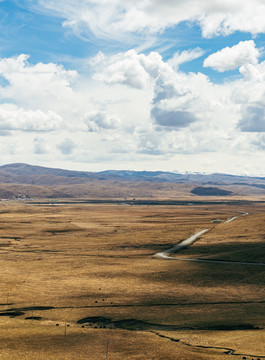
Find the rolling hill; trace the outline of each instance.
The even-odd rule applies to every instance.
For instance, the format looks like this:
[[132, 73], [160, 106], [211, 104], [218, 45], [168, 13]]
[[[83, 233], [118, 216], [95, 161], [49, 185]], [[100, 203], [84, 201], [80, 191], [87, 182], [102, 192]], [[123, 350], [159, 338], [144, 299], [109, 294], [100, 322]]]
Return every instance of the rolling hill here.
[[107, 198], [132, 199], [136, 197], [145, 198], [159, 198], [164, 199], [200, 196], [265, 196], [265, 178], [229, 175], [225, 174], [212, 174], [208, 175], [200, 174], [182, 174], [171, 172], [149, 171], [110, 170], [98, 172], [75, 171], [44, 167], [20, 163], [0, 166], [0, 198], [5, 199], [28, 198], [79, 198], [83, 197], [95, 199], [100, 198]]

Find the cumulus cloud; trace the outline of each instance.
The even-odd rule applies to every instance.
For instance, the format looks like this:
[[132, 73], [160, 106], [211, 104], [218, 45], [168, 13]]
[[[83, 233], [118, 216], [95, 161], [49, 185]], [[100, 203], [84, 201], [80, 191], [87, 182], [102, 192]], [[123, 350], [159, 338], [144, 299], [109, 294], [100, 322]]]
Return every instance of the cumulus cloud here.
[[255, 34], [265, 32], [265, 25], [264, 21], [265, 13], [265, 5], [263, 0], [242, 1], [240, 0], [206, 0], [202, 1], [192, 0], [163, 1], [157, 0], [148, 1], [136, 0], [132, 3], [132, 0], [79, 0], [77, 7], [75, 0], [39, 0], [36, 4], [30, 0], [26, 0], [30, 8], [50, 14], [55, 15], [63, 19], [63, 26], [71, 29], [77, 35], [90, 38], [95, 37], [104, 39], [127, 40], [135, 41], [137, 39], [128, 36], [128, 34], [138, 34], [141, 40], [143, 35], [158, 34], [168, 28], [178, 24], [183, 21], [193, 21], [201, 25], [203, 36], [208, 37], [221, 34], [227, 35], [237, 31], [249, 32]]
[[15, 130], [37, 132], [45, 132], [52, 131], [56, 130], [60, 128], [62, 124], [62, 119], [59, 115], [52, 111], [45, 112], [39, 111], [41, 110], [33, 111], [29, 110], [27, 111], [14, 105], [7, 104], [0, 106], [0, 130]]
[[34, 154], [39, 154], [37, 155], [43, 154], [47, 154], [49, 151], [48, 147], [46, 143], [45, 139], [37, 137], [37, 138], [34, 139]]
[[110, 114], [105, 111], [94, 111], [84, 115], [83, 120], [87, 126], [89, 132], [97, 132], [103, 130], [103, 129], [107, 130], [114, 129], [118, 127], [120, 123], [120, 120], [118, 116], [113, 114]]
[[131, 50], [124, 53], [119, 53], [111, 57], [107, 57], [101, 52], [94, 58], [91, 59], [90, 64], [96, 69], [96, 73], [93, 78], [100, 81], [103, 81], [108, 84], [122, 84], [130, 86], [136, 88], [140, 89], [145, 87], [149, 79], [149, 75], [139, 61], [139, 56], [135, 50]]
[[152, 132], [147, 134], [142, 134], [138, 136], [137, 151], [138, 153], [152, 155], [164, 155], [165, 153], [161, 139], [162, 138], [155, 133]]
[[69, 99], [73, 94], [71, 86], [76, 80], [78, 75], [76, 71], [69, 70], [65, 70], [63, 66], [52, 63], [45, 64], [43, 63], [38, 63], [33, 65], [28, 62], [29, 56], [24, 54], [23, 54], [9, 58], [0, 59], [0, 75], [9, 83], [3, 87], [0, 87], [0, 98], [8, 100], [15, 101], [19, 105], [34, 107], [44, 107], [45, 103], [49, 102], [49, 105], [56, 102], [60, 99]]
[[[218, 134], [219, 140], [214, 142], [220, 147], [220, 142], [225, 143], [237, 143], [235, 132], [253, 132], [264, 131], [264, 115], [265, 103], [264, 96], [265, 62], [257, 63], [260, 52], [256, 49], [254, 41], [247, 41], [215, 54], [217, 59], [215, 65], [219, 70], [240, 67], [240, 71], [244, 77], [240, 79], [233, 79], [222, 84], [213, 84], [207, 76], [201, 73], [192, 73], [186, 74], [177, 70], [173, 63], [164, 61], [158, 53], [152, 52], [148, 55], [138, 54], [135, 50], [108, 57], [100, 52], [97, 59], [93, 59], [98, 76], [102, 70], [102, 79], [106, 79], [106, 70], [110, 65], [117, 69], [119, 74], [123, 72], [123, 62], [133, 58], [129, 66], [140, 69], [146, 76], [144, 86], [152, 89], [153, 97], [150, 107], [150, 117], [146, 122], [146, 130], [152, 118], [154, 128], [160, 133], [164, 131], [169, 132], [179, 131], [187, 128], [192, 132], [205, 135], [209, 131], [209, 138], [214, 134]], [[104, 126], [106, 114], [93, 113], [88, 116], [86, 121], [89, 131], [98, 131], [104, 128], [111, 128], [108, 121]], [[120, 83], [112, 77], [108, 79], [110, 84]], [[126, 85], [135, 88], [135, 84], [129, 81], [127, 76]], [[162, 151], [153, 148], [152, 141], [147, 151]], [[200, 139], [199, 143], [202, 147], [205, 142]], [[206, 149], [211, 146], [207, 142]], [[130, 68], [126, 68], [127, 73]], [[193, 138], [193, 143], [197, 142]], [[126, 77], [123, 73], [122, 78]], [[188, 53], [192, 54], [192, 50]]]
[[[257, 147], [254, 142], [258, 132], [264, 132], [265, 102], [264, 98], [265, 62], [257, 63], [255, 59], [255, 45], [250, 43], [249, 49], [253, 50], [252, 57], [240, 55], [246, 62], [235, 59], [230, 61], [240, 67], [241, 78], [229, 80], [221, 84], [213, 84], [209, 78], [201, 73], [192, 73], [186, 74], [178, 70], [179, 64], [193, 59], [201, 54], [198, 48], [177, 54], [169, 61], [164, 61], [159, 53], [141, 54], [134, 50], [109, 56], [100, 53], [89, 62], [95, 73], [95, 78], [103, 81], [93, 81], [82, 75], [79, 87], [72, 86], [76, 78], [76, 74], [71, 75], [65, 68], [55, 64], [40, 64], [32, 65], [24, 56], [0, 60], [0, 70], [10, 84], [0, 89], [0, 99], [7, 97], [18, 105], [0, 105], [0, 133], [14, 136], [13, 144], [20, 139], [24, 149], [28, 142], [36, 155], [42, 154], [41, 158], [52, 157], [48, 144], [54, 142], [64, 158], [81, 159], [85, 162], [94, 161], [94, 149], [97, 149], [99, 159], [113, 158], [111, 151], [123, 156], [125, 165], [133, 158], [140, 162], [143, 157], [153, 156], [169, 158], [177, 154], [201, 154], [205, 152], [221, 153], [250, 152]], [[55, 130], [63, 128], [65, 140], [57, 138], [58, 134]], [[11, 140], [7, 137], [0, 140], [6, 144]], [[36, 136], [35, 132], [52, 132]], [[16, 147], [12, 146], [13, 152], [18, 152]], [[18, 133], [14, 130], [22, 130], [24, 134]], [[263, 145], [261, 138], [259, 148]], [[27, 88], [27, 80], [31, 86]], [[56, 105], [60, 111], [54, 110]]]
[[11, 83], [15, 81], [17, 76], [22, 77], [26, 74], [29, 78], [33, 74], [43, 75], [43, 80], [46, 78], [51, 79], [56, 77], [57, 82], [60, 78], [62, 84], [68, 85], [75, 79], [77, 75], [76, 71], [70, 70], [65, 70], [62, 65], [58, 65], [53, 63], [43, 64], [45, 63], [38, 63], [34, 65], [28, 63], [29, 55], [24, 54], [20, 54], [20, 55], [8, 58], [0, 59], [0, 74], [4, 77]]
[[66, 155], [72, 154], [74, 149], [76, 148], [76, 145], [74, 141], [69, 138], [65, 138], [62, 142], [57, 145], [57, 148], [60, 150], [61, 154]]
[[158, 77], [160, 73], [171, 69], [169, 65], [163, 61], [162, 56], [156, 52], [152, 52], [148, 55], [142, 54], [138, 54], [136, 50], [132, 49], [124, 53], [119, 53], [111, 56], [107, 56], [100, 52], [95, 57], [91, 59], [90, 63], [95, 72], [94, 78], [97, 80], [103, 81], [108, 84], [122, 84], [134, 88], [142, 89], [147, 87], [150, 83], [150, 80]]
[[234, 107], [238, 106], [239, 110], [238, 129], [244, 132], [265, 132], [265, 98], [264, 96], [265, 92], [264, 88], [265, 74], [265, 61], [264, 61], [256, 65], [250, 64], [241, 65], [240, 71], [244, 78], [230, 83], [231, 90], [231, 99], [234, 103]]
[[207, 57], [204, 61], [203, 66], [206, 67], [210, 67], [220, 72], [224, 72], [229, 70], [233, 70], [245, 64], [254, 64], [254, 65], [258, 63], [258, 59], [261, 54], [258, 48], [257, 49], [253, 40], [247, 41], [242, 41], [232, 47], [227, 47]]
[[[265, 3], [261, 0], [254, 0], [250, 2], [243, 2], [239, 0], [225, 1], [220, 2], [216, 0], [212, 2], [212, 7], [208, 8], [199, 18], [203, 36], [208, 38], [217, 35], [229, 35], [236, 31], [248, 32], [254, 35], [265, 32], [265, 27], [263, 22], [262, 24], [262, 19], [265, 13]], [[208, 5], [210, 5], [210, 0], [209, 0]]]
[[[164, 62], [161, 56], [156, 52], [152, 52], [148, 55], [138, 54], [134, 49], [125, 53], [120, 53], [117, 55], [108, 57], [101, 53], [97, 55], [97, 57], [92, 59], [92, 63], [96, 70], [96, 78], [111, 84], [122, 83], [135, 88], [137, 83], [137, 87], [144, 88], [151, 85], [154, 94], [151, 115], [156, 124], [162, 126], [179, 128], [187, 126], [196, 120], [196, 116], [192, 114], [196, 107], [200, 106], [200, 99], [199, 97], [200, 89], [197, 85], [192, 83], [197, 81], [195, 78], [205, 81], [206, 77], [199, 75], [192, 77], [183, 73], [179, 73], [173, 70], [169, 63]], [[181, 61], [187, 60], [189, 56], [186, 54]], [[195, 50], [193, 54], [190, 58], [195, 56], [194, 53], [198, 54], [198, 50]], [[138, 74], [134, 77], [129, 77], [128, 74]], [[94, 123], [92, 118], [92, 124], [91, 129], [93, 129]], [[192, 54], [191, 50], [188, 54]], [[114, 73], [113, 69], [117, 70]]]
[[151, 114], [157, 124], [164, 127], [175, 128], [181, 128], [189, 126], [192, 122], [196, 121], [196, 117], [191, 113], [187, 111], [171, 111], [160, 109], [156, 107], [154, 107], [151, 112]]
[[265, 61], [262, 62], [256, 65], [249, 64], [245, 64], [241, 66], [239, 70], [240, 72], [244, 77], [246, 81], [253, 85], [255, 84], [256, 85], [262, 84], [262, 83], [265, 79]]
[[255, 146], [262, 150], [265, 150], [265, 135], [263, 134], [258, 134], [252, 142]]
[[239, 123], [238, 125], [242, 131], [249, 132], [265, 132], [265, 108], [264, 106], [262, 107], [258, 105], [249, 105], [244, 108], [242, 118]]
[[[200, 154], [201, 157], [204, 152], [220, 153], [240, 151], [243, 151], [249, 146], [244, 135], [239, 144], [233, 139], [224, 130], [220, 128], [206, 127], [200, 131], [191, 131], [191, 128], [187, 127], [181, 128], [181, 131], [173, 127], [170, 132], [162, 128], [159, 132], [154, 129], [148, 132], [142, 133], [137, 133], [137, 152], [139, 153], [153, 155], [153, 156], [160, 155], [169, 157], [169, 158], [175, 154]], [[243, 146], [238, 146], [243, 144]]]

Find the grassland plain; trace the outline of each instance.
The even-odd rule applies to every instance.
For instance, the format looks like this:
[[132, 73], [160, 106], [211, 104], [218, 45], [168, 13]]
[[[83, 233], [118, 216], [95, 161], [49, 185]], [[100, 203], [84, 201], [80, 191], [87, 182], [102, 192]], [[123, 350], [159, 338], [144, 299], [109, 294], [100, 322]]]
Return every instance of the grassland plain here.
[[[188, 206], [135, 206], [108, 204], [65, 204], [58, 206], [44, 205], [21, 202], [0, 202], [0, 359], [193, 359], [252, 359], [265, 358], [265, 344], [264, 317], [265, 313], [264, 282], [265, 266], [219, 263], [202, 263], [156, 259], [152, 257], [156, 252], [167, 249], [198, 231], [207, 228], [211, 229], [194, 244], [175, 256], [185, 259], [209, 259], [265, 263], [265, 220], [264, 205], [258, 203], [226, 204], [203, 204]], [[249, 216], [240, 216], [231, 223], [212, 224], [213, 219], [228, 220], [239, 211], [248, 212]]]

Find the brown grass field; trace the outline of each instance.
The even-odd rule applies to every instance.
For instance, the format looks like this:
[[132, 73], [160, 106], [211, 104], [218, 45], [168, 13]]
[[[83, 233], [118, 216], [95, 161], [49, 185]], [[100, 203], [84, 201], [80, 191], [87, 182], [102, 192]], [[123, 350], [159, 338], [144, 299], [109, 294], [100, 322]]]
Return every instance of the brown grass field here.
[[[209, 204], [174, 206], [140, 206], [96, 204], [64, 204], [57, 206], [3, 200], [0, 204], [0, 359], [172, 359], [265, 359], [265, 299], [264, 295], [265, 273], [265, 259], [265, 212], [263, 203], [221, 204]], [[231, 263], [198, 262], [156, 259], [153, 254], [169, 248], [198, 231], [207, 228], [211, 229], [193, 245], [174, 256], [184, 259], [205, 259], [231, 261]], [[223, 221], [239, 214], [236, 220], [227, 224]], [[237, 211], [249, 212], [249, 216], [241, 216]], [[221, 219], [222, 223], [214, 224], [212, 219]], [[236, 264], [240, 261], [259, 264]]]

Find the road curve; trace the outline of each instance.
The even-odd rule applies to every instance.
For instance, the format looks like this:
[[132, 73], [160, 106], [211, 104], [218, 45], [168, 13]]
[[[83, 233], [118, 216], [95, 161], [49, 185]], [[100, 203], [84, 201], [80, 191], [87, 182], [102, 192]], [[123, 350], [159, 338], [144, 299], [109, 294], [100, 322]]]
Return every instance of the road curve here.
[[198, 232], [187, 239], [178, 244], [173, 247], [169, 249], [164, 251], [165, 252], [160, 252], [155, 254], [154, 257], [158, 258], [171, 259], [176, 259], [169, 255], [172, 254], [174, 254], [179, 251], [188, 246], [192, 244], [203, 234], [209, 231], [209, 229], [205, 229]]
[[[153, 254], [153, 258], [160, 258], [170, 260], [184, 261], [195, 262], [211, 263], [222, 264], [228, 264], [232, 265], [233, 264], [240, 265], [261, 266], [265, 266], [265, 263], [246, 262], [242, 261], [229, 261], [225, 260], [205, 259], [181, 258], [173, 257], [172, 255], [185, 248], [188, 246], [193, 244], [200, 236], [209, 231], [209, 229], [205, 229], [198, 232], [187, 239], [178, 244], [173, 247], [162, 252], [159, 252], [154, 255]], [[225, 223], [229, 223], [235, 220], [238, 216], [235, 216], [225, 221]], [[246, 212], [240, 212], [241, 214], [240, 216], [245, 216], [249, 214]]]
[[[235, 216], [231, 218], [226, 221], [225, 222], [225, 223], [229, 223], [233, 221], [239, 217], [237, 216]], [[237, 211], [242, 214], [239, 216], [246, 216], [249, 214], [246, 212]]]
[[233, 221], [238, 218], [238, 216], [234, 216], [236, 217], [233, 217], [229, 219], [226, 221], [225, 222], [225, 223], [229, 223]]

